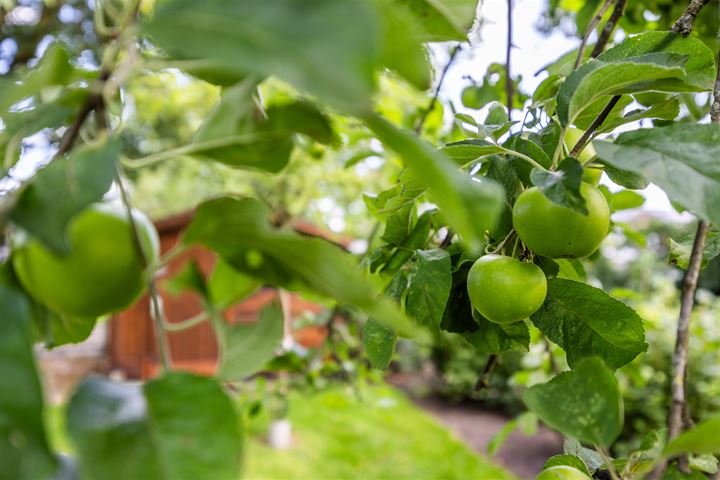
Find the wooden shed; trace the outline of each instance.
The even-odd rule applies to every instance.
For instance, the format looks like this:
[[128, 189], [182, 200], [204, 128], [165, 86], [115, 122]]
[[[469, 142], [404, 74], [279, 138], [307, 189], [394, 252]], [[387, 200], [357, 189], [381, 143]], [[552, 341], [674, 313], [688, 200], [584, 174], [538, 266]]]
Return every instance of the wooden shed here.
[[[150, 378], [159, 371], [160, 360], [156, 347], [149, 299], [146, 294], [128, 309], [113, 316], [109, 322], [107, 351], [111, 370], [120, 370], [127, 378]], [[218, 351], [215, 337], [209, 322], [202, 322], [190, 328], [177, 332], [167, 332], [173, 367], [205, 374], [215, 373]], [[159, 292], [167, 318], [170, 323], [180, 322], [202, 312], [200, 298], [195, 293], [185, 292], [179, 295], [171, 295], [162, 289], [162, 279], [174, 276], [189, 260], [194, 259], [206, 275], [212, 270], [216, 260], [215, 254], [206, 248], [193, 246], [171, 261], [158, 275]], [[315, 314], [320, 312], [323, 307], [309, 302], [294, 294], [282, 292], [266, 286], [242, 302], [224, 311], [225, 320], [231, 323], [255, 321], [261, 309], [272, 301], [279, 301], [281, 294], [289, 322], [308, 313]], [[192, 213], [186, 213], [154, 223], [160, 235], [161, 253], [168, 252], [179, 241], [179, 235], [192, 218]], [[324, 340], [327, 331], [322, 327], [307, 327], [300, 330], [291, 330], [295, 341], [306, 347], [318, 347]], [[323, 232], [310, 225], [299, 223], [292, 227], [299, 232], [316, 236], [326, 236]]]

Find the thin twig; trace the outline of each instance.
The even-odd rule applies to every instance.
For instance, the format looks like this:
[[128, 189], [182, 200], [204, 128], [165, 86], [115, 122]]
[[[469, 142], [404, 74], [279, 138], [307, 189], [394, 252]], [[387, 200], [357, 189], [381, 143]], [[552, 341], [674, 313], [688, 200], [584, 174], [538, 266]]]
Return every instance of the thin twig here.
[[209, 316], [207, 311], [203, 311], [199, 313], [179, 322], [163, 322], [163, 328], [168, 331], [175, 332], [182, 331], [193, 327], [207, 320]]
[[508, 118], [511, 119], [511, 113], [513, 109], [514, 89], [513, 81], [511, 75], [511, 55], [513, 32], [513, 15], [512, 17], [513, 9], [512, 0], [507, 0], [507, 37], [505, 70], [506, 82], [505, 86], [506, 90]]
[[552, 350], [552, 346], [549, 340], [545, 337], [543, 337], [543, 342], [549, 359], [549, 363], [550, 369], [553, 374], [557, 374], [561, 372], [554, 357]]
[[100, 73], [98, 79], [99, 85], [96, 86], [96, 91], [90, 94], [82, 106], [73, 122], [65, 131], [59, 143], [58, 149], [53, 158], [53, 159], [61, 157], [70, 151], [78, 137], [82, 126], [89, 116], [98, 106], [103, 101], [102, 92], [104, 84], [110, 77], [110, 71], [104, 68]]
[[619, 20], [624, 13], [627, 2], [627, 0], [616, 0], [615, 6], [611, 15], [604, 26], [592, 51], [590, 57], [595, 58], [601, 54], [609, 41], [616, 27]]
[[[700, 220], [698, 224], [689, 264], [683, 282], [681, 296], [681, 308], [678, 321], [676, 343], [672, 363], [673, 374], [671, 380], [672, 403], [668, 421], [668, 438], [672, 439], [678, 436], [683, 430], [683, 415], [686, 404], [686, 380], [688, 365], [689, 330], [691, 313], [694, 305], [694, 300], [708, 228], [707, 222]], [[679, 465], [682, 470], [687, 470], [687, 457], [682, 455], [679, 459]]]
[[439, 245], [440, 250], [441, 249], [447, 249], [451, 244], [454, 236], [454, 232], [450, 229], [448, 228], [445, 236]]
[[672, 30], [677, 33], [680, 33], [683, 37], [687, 37], [691, 33], [695, 19], [701, 10], [710, 0], [692, 0], [688, 6], [672, 27]]
[[718, 54], [718, 70], [714, 86], [713, 95], [713, 102], [710, 111], [710, 118], [713, 123], [720, 123], [720, 51]]
[[496, 354], [491, 354], [488, 359], [481, 375], [477, 381], [474, 387], [474, 391], [479, 391], [489, 386], [489, 379], [490, 375], [498, 362], [499, 356]]
[[580, 44], [574, 66], [576, 70], [582, 62], [587, 43], [591, 35], [613, 2], [613, 0], [605, 0], [601, 8], [588, 25], [585, 31]]
[[575, 157], [583, 150], [592, 136], [605, 120], [621, 98], [620, 94], [612, 97], [608, 103], [584, 133], [572, 149], [569, 156]]
[[[148, 295], [150, 296], [152, 311], [152, 317], [154, 324], [154, 331], [157, 343], [161, 361], [164, 371], [169, 371], [172, 365], [169, 347], [165, 330], [164, 325], [168, 323], [158, 293], [155, 280], [154, 275], [150, 275], [147, 280]], [[150, 265], [148, 258], [148, 252], [146, 252], [141, 239], [139, 230], [135, 219], [132, 213], [133, 209], [129, 194], [125, 186], [123, 175], [120, 165], [116, 163], [116, 180], [123, 204], [125, 208], [132, 234], [133, 245], [143, 267], [143, 270], [147, 270]]]
[[442, 71], [430, 102], [424, 111], [415, 128], [415, 132], [419, 134], [422, 130], [429, 115], [433, 110], [438, 99], [440, 90], [450, 67], [461, 49], [461, 44], [457, 44], [452, 50], [448, 61]]
[[608, 453], [604, 447], [597, 445], [596, 444], [595, 448], [597, 452], [599, 452], [607, 468], [607, 472], [611, 479], [612, 480], [621, 480], [621, 479]]

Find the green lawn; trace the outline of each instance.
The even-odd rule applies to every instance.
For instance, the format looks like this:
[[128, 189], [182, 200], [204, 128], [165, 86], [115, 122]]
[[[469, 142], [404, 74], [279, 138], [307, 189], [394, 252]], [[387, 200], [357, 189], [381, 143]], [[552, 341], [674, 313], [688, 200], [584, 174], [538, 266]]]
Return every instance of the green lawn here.
[[[246, 477], [251, 480], [304, 479], [324, 480], [365, 479], [369, 480], [400, 479], [426, 480], [479, 479], [496, 480], [512, 479], [511, 475], [473, 452], [427, 414], [416, 407], [394, 389], [374, 387], [363, 389], [363, 402], [358, 401], [354, 395], [339, 388], [311, 395], [294, 394], [290, 400], [290, 417], [294, 431], [294, 447], [286, 451], [273, 451], [253, 434], [246, 452]], [[250, 425], [250, 431], [254, 433], [259, 425]]]
[[[247, 425], [248, 440], [246, 444], [244, 480], [342, 480], [351, 479], [374, 480], [451, 480], [455, 479], [510, 480], [514, 477], [473, 452], [427, 414], [415, 406], [396, 390], [388, 387], [367, 387], [362, 389], [362, 401], [358, 400], [349, 390], [339, 387], [313, 394], [292, 393], [289, 414], [293, 427], [293, 446], [287, 451], [271, 450], [264, 440], [268, 420], [263, 414]], [[60, 407], [49, 410], [48, 422], [51, 438], [56, 448], [66, 451], [70, 448], [62, 433]]]

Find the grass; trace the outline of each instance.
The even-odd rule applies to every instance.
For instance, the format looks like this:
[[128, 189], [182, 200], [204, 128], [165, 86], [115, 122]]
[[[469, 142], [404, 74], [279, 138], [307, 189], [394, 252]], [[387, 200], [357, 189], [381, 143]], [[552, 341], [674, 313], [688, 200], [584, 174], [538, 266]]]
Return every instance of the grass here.
[[[389, 387], [366, 387], [362, 389], [362, 402], [350, 391], [339, 386], [317, 393], [292, 393], [290, 397], [289, 417], [293, 428], [293, 445], [289, 450], [279, 451], [271, 449], [264, 440], [269, 420], [263, 413], [247, 425], [244, 480], [449, 480], [459, 479], [510, 480], [515, 478], [487, 459], [476, 454], [427, 414], [411, 403], [398, 391]], [[63, 434], [62, 407], [53, 407], [47, 413], [51, 442], [60, 451], [70, 451], [70, 446]]]
[[252, 480], [293, 480], [297, 479], [330, 480], [370, 479], [375, 480], [431, 480], [476, 479], [503, 480], [514, 478], [486, 459], [476, 454], [428, 415], [410, 402], [400, 393], [388, 387], [363, 388], [363, 402], [359, 401], [352, 393], [338, 388], [313, 394], [291, 394], [289, 416], [293, 426], [294, 446], [287, 451], [273, 451], [253, 433], [257, 431], [258, 425], [249, 425], [250, 440], [246, 452], [246, 478]]

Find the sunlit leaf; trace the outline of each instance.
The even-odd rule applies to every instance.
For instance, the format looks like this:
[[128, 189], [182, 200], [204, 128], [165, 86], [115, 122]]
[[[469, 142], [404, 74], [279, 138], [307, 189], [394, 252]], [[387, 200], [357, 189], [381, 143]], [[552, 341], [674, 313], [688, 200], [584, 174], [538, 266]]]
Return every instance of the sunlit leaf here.
[[347, 254], [335, 245], [322, 239], [303, 236], [290, 230], [273, 228], [269, 221], [269, 212], [266, 206], [257, 200], [226, 197], [203, 203], [198, 207], [195, 217], [186, 231], [184, 239], [185, 243], [202, 243], [223, 256], [234, 268], [272, 284], [293, 290], [303, 289], [335, 299], [342, 303], [353, 305], [363, 310], [371, 316], [395, 329], [400, 335], [416, 335], [418, 329], [387, 299], [381, 297], [373, 284]]
[[144, 24], [144, 31], [173, 58], [185, 60], [203, 60], [217, 63], [238, 74], [255, 73], [265, 76], [275, 75], [309, 92], [342, 109], [352, 113], [368, 112], [375, 85], [376, 51], [379, 26], [371, 5], [361, 0], [299, 2], [295, 0], [277, 0], [272, 2], [209, 0], [170, 0], [159, 3], [153, 17]]
[[632, 309], [599, 289], [580, 282], [559, 278], [548, 280], [548, 293], [545, 301], [538, 311], [531, 315], [531, 320], [549, 339], [562, 347], [567, 355], [568, 364], [574, 369], [583, 357], [594, 355], [600, 356], [610, 368], [615, 369], [629, 362], [647, 349], [642, 320]]
[[386, 146], [399, 154], [421, 182], [430, 189], [429, 196], [439, 206], [451, 227], [460, 234], [463, 240], [473, 247], [482, 244], [485, 231], [490, 229], [494, 226], [503, 205], [504, 197], [502, 190], [496, 183], [488, 179], [478, 182], [459, 172], [454, 164], [444, 155], [422, 140], [408, 132], [399, 129], [377, 115], [364, 118], [369, 127]]
[[573, 371], [561, 373], [547, 383], [534, 386], [524, 392], [523, 399], [528, 408], [550, 427], [584, 442], [601, 445], [607, 447], [619, 436], [623, 423], [623, 404], [618, 382], [600, 358], [586, 358], [579, 362]]
[[716, 224], [720, 224], [720, 168], [717, 160], [720, 156], [720, 125], [710, 124], [683, 123], [664, 127], [637, 130], [621, 134], [614, 142], [598, 140], [592, 142], [599, 156], [604, 162], [617, 168], [627, 170], [637, 174], [661, 187], [671, 199]]

